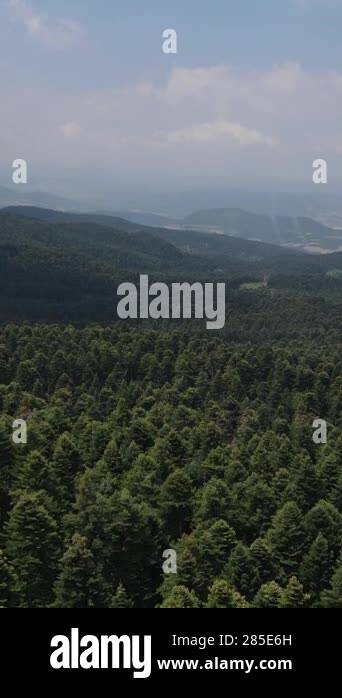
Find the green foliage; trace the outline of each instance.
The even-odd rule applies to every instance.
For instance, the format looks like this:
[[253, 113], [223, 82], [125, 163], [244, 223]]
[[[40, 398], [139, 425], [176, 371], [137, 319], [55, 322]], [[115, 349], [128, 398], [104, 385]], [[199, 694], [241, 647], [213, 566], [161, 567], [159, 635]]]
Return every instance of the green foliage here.
[[291, 573], [295, 571], [303, 555], [305, 538], [302, 513], [294, 502], [287, 502], [276, 514], [272, 521], [268, 534], [268, 540], [280, 567], [286, 574]]
[[303, 586], [295, 576], [294, 576], [289, 579], [288, 583], [281, 596], [281, 600], [280, 605], [283, 608], [300, 608], [304, 607], [306, 599]]
[[96, 606], [98, 602], [101, 606], [101, 595], [98, 589], [99, 580], [96, 580], [96, 566], [93, 555], [90, 549], [86, 538], [77, 533], [72, 538], [71, 542], [65, 551], [61, 559], [61, 573], [56, 583], [55, 590], [56, 596], [54, 605], [57, 607], [68, 608], [87, 608]]
[[120, 583], [115, 593], [111, 602], [111, 608], [132, 608], [133, 604], [131, 600], [129, 599], [125, 590], [124, 586]]
[[334, 573], [332, 577], [330, 586], [322, 592], [321, 597], [321, 603], [322, 607], [327, 608], [342, 608], [342, 559], [341, 557]]
[[0, 608], [8, 607], [10, 602], [10, 591], [12, 583], [12, 578], [11, 569], [6, 557], [0, 548]]
[[177, 538], [188, 528], [191, 517], [191, 505], [192, 485], [190, 477], [185, 473], [179, 469], [169, 475], [163, 484], [160, 491], [160, 504], [161, 514], [165, 524], [165, 528], [171, 538]]
[[[275, 226], [271, 218], [244, 212], [239, 213], [249, 221], [242, 224], [242, 237], [255, 236], [266, 241], [240, 239], [236, 236], [237, 210], [228, 210], [228, 217], [233, 216], [234, 235], [218, 235], [189, 230], [173, 230], [142, 226], [109, 216], [72, 214], [40, 209], [20, 207], [0, 212], [0, 320], [23, 322], [112, 322], [115, 317], [114, 301], [119, 283], [129, 280], [137, 282], [138, 273], [148, 273], [153, 280], [171, 283], [175, 280], [200, 281], [229, 280], [229, 324], [223, 332], [232, 340], [253, 341], [283, 338], [339, 338], [342, 329], [340, 308], [341, 288], [342, 255], [302, 255], [267, 242], [274, 242]], [[21, 388], [42, 396], [41, 368], [46, 368], [43, 356], [39, 365], [27, 355], [21, 363], [17, 379]], [[64, 388], [70, 385], [69, 367], [56, 356], [50, 368], [54, 386]], [[168, 363], [159, 365], [155, 357], [150, 356], [142, 362], [150, 378], [156, 369], [158, 376], [167, 380]], [[328, 229], [316, 222], [302, 219], [301, 225], [311, 228], [304, 233], [311, 237], [312, 229], [323, 231], [325, 247], [329, 242]], [[238, 393], [240, 382], [247, 378], [237, 371], [225, 380], [232, 394]], [[284, 239], [294, 241], [296, 237], [292, 220], [284, 217]], [[299, 372], [298, 381], [301, 387], [311, 379], [307, 369]], [[4, 363], [0, 356], [0, 375], [7, 381]], [[251, 281], [253, 286], [267, 283], [266, 289], [247, 288]], [[284, 378], [284, 383], [291, 379], [291, 371]], [[99, 358], [104, 368], [104, 358], [100, 352]], [[269, 228], [265, 238], [265, 225]], [[90, 361], [86, 370], [91, 371]]]
[[42, 491], [22, 494], [11, 511], [7, 527], [7, 553], [9, 561], [12, 565], [14, 574], [13, 593], [21, 607], [38, 607], [48, 605], [53, 599], [53, 584], [57, 570], [57, 563], [60, 552], [60, 542], [56, 523], [50, 512], [50, 503], [46, 494]]
[[164, 601], [161, 605], [161, 608], [199, 608], [201, 605], [199, 600], [194, 593], [190, 591], [185, 587], [180, 585], [174, 587], [170, 595]]
[[333, 559], [335, 558], [329, 548], [328, 542], [320, 531], [311, 545], [308, 551], [304, 556], [300, 569], [300, 577], [309, 593], [315, 598], [319, 595], [320, 591], [327, 586], [332, 574]]
[[[339, 607], [341, 603], [341, 568], [340, 564], [342, 487], [341, 470], [341, 348], [328, 319], [329, 342], [320, 337], [273, 341], [239, 342], [240, 330], [233, 322], [229, 331], [235, 333], [234, 340], [197, 330], [122, 326], [23, 325], [7, 324], [0, 327], [0, 606], [89, 608], [276, 607]], [[20, 416], [28, 421], [28, 443], [21, 445], [12, 444], [12, 421]], [[328, 444], [314, 445], [312, 422], [318, 414], [328, 422]], [[163, 552], [172, 547], [177, 555], [177, 574], [163, 572]], [[269, 308], [267, 299], [265, 307], [246, 304], [244, 322], [259, 307], [258, 321], [262, 327]], [[272, 316], [274, 334], [280, 307]]]
[[248, 604], [242, 595], [229, 585], [227, 581], [223, 579], [215, 579], [209, 590], [208, 598], [206, 606], [208, 608], [247, 608]]
[[254, 599], [253, 606], [259, 608], [280, 608], [281, 602], [283, 595], [283, 591], [281, 587], [275, 581], [271, 581], [262, 585], [259, 590]]

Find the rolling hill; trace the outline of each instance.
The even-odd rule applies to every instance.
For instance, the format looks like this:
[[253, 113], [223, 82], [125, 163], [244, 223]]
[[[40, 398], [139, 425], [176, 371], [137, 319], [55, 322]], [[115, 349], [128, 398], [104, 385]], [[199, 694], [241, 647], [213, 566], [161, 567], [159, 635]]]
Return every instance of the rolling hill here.
[[212, 209], [195, 212], [184, 218], [184, 224], [190, 227], [202, 230], [210, 228], [223, 234], [281, 245], [295, 246], [306, 251], [317, 252], [328, 251], [336, 251], [342, 248], [342, 230], [335, 230], [311, 218], [292, 216], [270, 216], [248, 212], [240, 209]]
[[293, 251], [271, 244], [223, 235], [187, 230], [175, 230], [137, 225], [119, 218], [94, 214], [64, 214], [52, 210], [21, 208], [0, 211], [0, 321], [20, 320], [89, 322], [114, 320], [114, 301], [118, 284], [123, 281], [136, 280], [141, 273], [148, 273], [155, 281], [226, 281], [232, 290], [255, 282], [258, 289], [266, 281], [267, 290], [276, 289], [280, 292], [313, 294], [340, 298], [342, 294], [342, 253], [316, 256]]
[[[0, 215], [14, 215], [22, 219], [35, 220], [49, 224], [86, 225], [91, 227], [81, 229], [85, 231], [94, 230], [93, 236], [96, 241], [96, 225], [124, 233], [133, 234], [142, 234], [163, 240], [181, 249], [183, 253], [208, 257], [217, 257], [217, 262], [222, 262], [222, 256], [251, 263], [286, 255], [293, 259], [296, 254], [292, 251], [284, 250], [274, 244], [212, 233], [184, 228], [162, 228], [158, 226], [152, 227], [114, 216], [95, 213], [86, 214], [82, 213], [65, 212], [37, 207], [6, 207], [0, 211]], [[113, 236], [99, 232], [99, 240], [103, 241], [103, 234], [108, 239], [113, 240]], [[75, 228], [67, 228], [75, 233]], [[121, 238], [122, 243], [126, 238]]]

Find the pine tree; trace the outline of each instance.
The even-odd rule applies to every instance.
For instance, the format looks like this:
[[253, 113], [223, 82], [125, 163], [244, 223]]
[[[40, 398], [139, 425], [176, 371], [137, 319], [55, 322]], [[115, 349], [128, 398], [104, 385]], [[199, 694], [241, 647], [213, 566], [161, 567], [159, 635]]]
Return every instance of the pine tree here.
[[318, 596], [321, 590], [328, 586], [332, 570], [332, 556], [329, 551], [328, 543], [320, 531], [312, 544], [308, 552], [303, 558], [300, 569], [300, 577], [306, 589], [314, 598]]
[[288, 488], [288, 498], [294, 500], [303, 512], [311, 508], [319, 498], [320, 494], [320, 481], [315, 464], [312, 461], [309, 455], [300, 455], [294, 457], [291, 468], [293, 469], [293, 478]]
[[279, 564], [284, 570], [286, 574], [291, 573], [297, 570], [298, 564], [303, 554], [304, 545], [305, 539], [302, 516], [301, 512], [296, 503], [292, 502], [287, 502], [275, 515], [272, 522], [272, 526], [269, 530], [268, 535], [268, 540]]
[[270, 547], [267, 543], [265, 539], [258, 538], [250, 545], [250, 557], [255, 575], [255, 579], [258, 580], [258, 588], [264, 583], [271, 580], [273, 578], [275, 570], [274, 561], [272, 558], [272, 552]]
[[229, 489], [225, 482], [213, 476], [202, 489], [199, 504], [196, 508], [196, 521], [201, 521], [210, 522], [218, 519], [225, 520], [229, 514], [231, 507], [230, 508], [231, 499]]
[[258, 579], [256, 576], [255, 571], [249, 550], [243, 543], [239, 542], [230, 556], [229, 565], [230, 578], [234, 587], [244, 596], [249, 599], [252, 598], [258, 586]]
[[306, 599], [303, 586], [295, 576], [292, 576], [289, 580], [287, 586], [283, 591], [281, 597], [280, 606], [283, 608], [300, 608], [304, 607]]
[[217, 577], [221, 575], [229, 559], [230, 554], [236, 545], [236, 535], [234, 530], [223, 520], [218, 520], [213, 523], [208, 530], [203, 523], [192, 534], [191, 539], [197, 562], [191, 582], [192, 587], [202, 600], [206, 599], [209, 584]]
[[271, 581], [266, 583], [261, 586], [254, 599], [252, 606], [259, 608], [279, 608], [281, 603], [282, 595], [283, 591], [281, 587], [275, 581]]
[[74, 491], [75, 479], [80, 469], [80, 454], [78, 449], [70, 437], [68, 433], [64, 433], [58, 438], [54, 450], [52, 462], [53, 470], [57, 483], [57, 487], [56, 496], [62, 508], [66, 508], [67, 504], [74, 496]]
[[224, 579], [217, 578], [214, 581], [209, 590], [206, 608], [247, 608], [248, 604], [242, 595], [240, 594]]
[[321, 597], [321, 603], [322, 607], [327, 608], [342, 608], [342, 558], [341, 558], [333, 575], [331, 581], [330, 587], [322, 592]]
[[179, 585], [174, 587], [170, 595], [163, 602], [160, 607], [163, 608], [199, 608], [202, 604], [194, 592], [191, 591], [186, 587]]
[[330, 550], [334, 551], [337, 556], [339, 552], [340, 542], [340, 534], [342, 527], [342, 515], [331, 503], [321, 499], [305, 516], [305, 527], [308, 539], [313, 542], [320, 531], [326, 539], [328, 543]]
[[117, 588], [116, 592], [112, 599], [110, 606], [112, 608], [132, 608], [134, 603], [130, 600], [122, 583], [120, 583]]
[[120, 450], [116, 438], [112, 438], [109, 442], [106, 447], [104, 452], [103, 459], [109, 466], [111, 471], [113, 475], [121, 474], [124, 469], [121, 456], [120, 455]]
[[96, 579], [96, 566], [93, 554], [89, 548], [87, 539], [78, 533], [75, 533], [61, 560], [61, 572], [56, 584], [55, 591], [56, 595], [55, 599], [54, 606], [65, 608], [89, 608], [97, 605], [101, 606], [106, 604], [106, 597], [102, 595], [99, 586], [99, 580]]
[[187, 529], [190, 522], [191, 510], [192, 484], [189, 476], [180, 469], [172, 472], [162, 485], [160, 492], [160, 505], [161, 513], [165, 523], [166, 530], [172, 538], [177, 538]]
[[9, 561], [13, 568], [14, 574], [13, 590], [17, 600], [17, 604], [22, 607], [44, 607], [51, 603], [53, 596], [53, 583], [56, 577], [57, 569], [57, 560], [60, 546], [56, 523], [49, 511], [51, 504], [46, 494], [41, 491], [34, 493], [23, 493], [11, 511], [7, 529], [7, 551]]
[[17, 474], [15, 480], [14, 490], [18, 492], [27, 490], [32, 492], [43, 489], [50, 493], [51, 489], [51, 475], [49, 465], [47, 459], [37, 450], [31, 452], [27, 458], [22, 462], [17, 470]]

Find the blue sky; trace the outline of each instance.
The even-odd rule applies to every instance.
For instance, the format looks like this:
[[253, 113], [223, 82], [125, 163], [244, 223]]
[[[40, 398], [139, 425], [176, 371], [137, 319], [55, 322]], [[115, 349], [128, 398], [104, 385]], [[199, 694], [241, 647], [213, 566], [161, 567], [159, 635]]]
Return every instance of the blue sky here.
[[[46, 45], [28, 35], [22, 23], [9, 23], [8, 0], [2, 0], [2, 51], [12, 58], [13, 44], [18, 60], [17, 73], [35, 80], [36, 84], [46, 84], [52, 77], [61, 86], [102, 86], [119, 85], [142, 79], [162, 80], [171, 66], [161, 59], [159, 37], [163, 28], [174, 27], [179, 33], [179, 54], [172, 58], [172, 66], [179, 65], [190, 67], [228, 63], [240, 67], [255, 67], [266, 68], [275, 63], [298, 62], [305, 68], [339, 68], [341, 63], [342, 1], [327, 0], [218, 0], [202, 3], [197, 0], [84, 0], [33, 0], [24, 4], [31, 7], [36, 15], [47, 15], [52, 25], [62, 18], [80, 23], [85, 33], [84, 42], [75, 50], [46, 52]], [[43, 57], [44, 71], [41, 62]]]
[[[310, 158], [327, 157], [338, 190], [340, 185], [342, 144], [342, 53], [341, 48], [342, 0], [213, 0], [206, 2], [191, 0], [2, 0], [0, 11], [0, 47], [2, 100], [5, 104], [0, 121], [1, 173], [8, 159], [27, 155], [34, 181], [42, 187], [63, 189], [63, 182], [87, 182], [87, 187], [136, 186], [142, 178], [151, 186], [185, 181], [203, 185], [226, 179], [240, 185], [258, 175], [264, 181], [275, 179], [304, 183], [310, 180]], [[164, 55], [161, 50], [163, 29], [174, 28], [178, 36], [178, 55]]]

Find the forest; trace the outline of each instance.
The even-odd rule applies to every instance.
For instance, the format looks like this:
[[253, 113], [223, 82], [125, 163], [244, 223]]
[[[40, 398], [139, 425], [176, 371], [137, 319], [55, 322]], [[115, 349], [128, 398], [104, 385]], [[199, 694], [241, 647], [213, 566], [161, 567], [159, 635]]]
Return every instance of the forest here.
[[[342, 375], [342, 253], [317, 257], [289, 251], [263, 243], [195, 232], [149, 229], [117, 219], [104, 222], [101, 216], [66, 219], [52, 212], [0, 212], [0, 607], [113, 608], [342, 608]], [[201, 320], [121, 321], [115, 315], [117, 285], [123, 281], [136, 281], [140, 273], [148, 273], [152, 281], [227, 281], [227, 317], [224, 329], [207, 333]], [[21, 419], [27, 422], [27, 443], [13, 443], [13, 421]], [[327, 443], [313, 441], [314, 419], [327, 421]], [[164, 572], [165, 551], [174, 551], [177, 570]]]
[[[138, 328], [117, 323], [114, 327], [28, 324], [4, 324], [0, 330], [1, 361], [0, 370], [0, 513], [0, 605], [6, 607], [206, 608], [291, 607], [337, 608], [342, 606], [342, 561], [341, 557], [342, 451], [342, 361], [339, 341], [313, 341], [232, 342], [201, 330]], [[28, 444], [13, 444], [10, 439], [13, 418], [28, 420]], [[317, 417], [328, 421], [327, 444], [314, 444], [312, 422]], [[177, 556], [177, 573], [163, 573], [163, 551], [173, 548]]]

